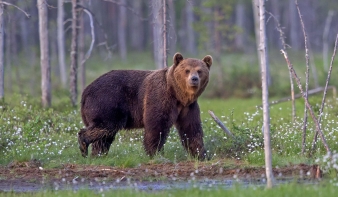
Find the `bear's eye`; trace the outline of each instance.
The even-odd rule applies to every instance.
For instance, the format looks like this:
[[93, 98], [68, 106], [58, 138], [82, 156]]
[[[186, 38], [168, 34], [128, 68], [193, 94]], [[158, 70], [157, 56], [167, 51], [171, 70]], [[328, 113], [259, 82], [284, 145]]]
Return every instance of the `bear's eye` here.
[[203, 72], [200, 70], [198, 70], [197, 73], [200, 74]]
[[189, 74], [190, 72], [190, 70], [185, 70], [186, 74]]

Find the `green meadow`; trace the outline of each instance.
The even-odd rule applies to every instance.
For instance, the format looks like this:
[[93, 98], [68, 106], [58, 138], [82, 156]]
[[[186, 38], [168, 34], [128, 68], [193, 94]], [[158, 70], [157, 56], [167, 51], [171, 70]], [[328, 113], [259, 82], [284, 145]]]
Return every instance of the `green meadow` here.
[[[143, 130], [123, 131], [119, 132], [107, 156], [96, 158], [83, 158], [79, 151], [77, 141], [77, 133], [83, 126], [78, 106], [72, 108], [67, 87], [62, 89], [57, 75], [53, 75], [52, 80], [53, 87], [52, 102], [52, 107], [43, 109], [40, 102], [39, 77], [32, 79], [33, 73], [39, 73], [38, 67], [21, 66], [12, 68], [11, 79], [6, 75], [6, 92], [5, 99], [0, 104], [0, 165], [5, 166], [14, 161], [24, 162], [35, 159], [41, 162], [43, 168], [55, 168], [67, 164], [102, 165], [122, 167], [134, 167], [138, 165], [153, 162], [145, 153], [142, 146]], [[255, 54], [243, 56], [236, 54], [230, 54], [223, 57], [220, 63], [215, 62], [211, 69], [210, 83], [205, 93], [199, 100], [202, 123], [204, 131], [204, 142], [209, 156], [212, 161], [224, 159], [239, 160], [246, 166], [264, 166], [264, 153], [262, 129], [262, 116], [259, 69]], [[325, 184], [311, 185], [302, 185], [294, 184], [281, 185], [269, 190], [259, 187], [242, 188], [236, 186], [230, 189], [213, 188], [205, 190], [196, 189], [154, 192], [120, 191], [101, 192], [83, 190], [77, 191], [51, 191], [21, 194], [15, 193], [0, 193], [0, 196], [87, 196], [98, 195], [103, 196], [112, 193], [116, 196], [255, 196], [333, 196], [338, 192], [337, 181], [338, 160], [327, 160], [326, 151], [320, 139], [313, 155], [309, 156], [312, 142], [316, 129], [309, 115], [306, 137], [306, 154], [301, 154], [303, 132], [304, 100], [300, 97], [296, 102], [296, 117], [293, 122], [291, 115], [291, 102], [284, 102], [270, 106], [271, 140], [273, 155], [273, 167], [301, 163], [310, 164], [319, 164], [324, 172]], [[123, 63], [116, 57], [106, 62], [95, 56], [87, 61], [87, 84], [100, 75], [112, 69], [151, 69], [155, 67], [152, 62], [150, 54], [132, 54], [128, 61]], [[336, 159], [338, 147], [338, 102], [332, 90], [329, 90], [322, 116], [321, 125], [328, 144]], [[281, 56], [276, 52], [277, 58], [270, 61], [270, 67], [272, 83], [270, 90], [271, 101], [289, 96], [290, 82], [287, 67]], [[172, 162], [182, 162], [192, 160], [182, 147], [176, 131], [173, 127], [165, 145], [163, 155], [153, 158], [157, 163], [162, 161], [163, 157]], [[293, 54], [291, 59], [303, 82], [305, 67], [302, 54]], [[229, 138], [212, 119], [207, 110], [212, 110], [234, 135], [234, 138]], [[308, 97], [314, 111], [318, 115], [322, 98], [322, 93]], [[325, 86], [326, 75], [320, 65], [320, 58], [315, 58], [320, 85]], [[338, 69], [333, 68], [330, 85], [338, 85], [334, 79], [338, 76]], [[312, 80], [309, 88], [315, 88]], [[295, 85], [296, 94], [300, 92]], [[169, 59], [169, 65], [173, 60]]]

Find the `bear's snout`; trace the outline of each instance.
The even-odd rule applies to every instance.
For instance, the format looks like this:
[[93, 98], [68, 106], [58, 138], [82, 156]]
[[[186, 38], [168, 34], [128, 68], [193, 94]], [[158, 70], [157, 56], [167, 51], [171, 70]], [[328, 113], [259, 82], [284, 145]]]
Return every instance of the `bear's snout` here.
[[193, 75], [192, 77], [191, 75], [189, 82], [190, 80], [190, 85], [193, 86], [198, 86], [199, 84], [199, 77], [195, 75]]

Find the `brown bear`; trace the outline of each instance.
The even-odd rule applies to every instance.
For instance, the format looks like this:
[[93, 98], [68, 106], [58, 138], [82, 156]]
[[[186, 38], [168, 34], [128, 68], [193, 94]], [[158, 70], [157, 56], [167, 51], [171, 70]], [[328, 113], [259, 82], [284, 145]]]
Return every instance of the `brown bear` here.
[[86, 87], [82, 94], [81, 107], [82, 120], [86, 128], [80, 130], [78, 137], [79, 147], [84, 158], [88, 155], [88, 147], [92, 142], [92, 156], [104, 154], [108, 153], [110, 146], [114, 140], [115, 136], [119, 130], [126, 129], [144, 128], [144, 137], [143, 142], [144, 148], [147, 154], [152, 157], [163, 148], [171, 127], [174, 125], [178, 131], [183, 145], [189, 154], [202, 160], [205, 159], [206, 153], [203, 141], [203, 132], [200, 117], [200, 112], [197, 100], [208, 84], [209, 78], [209, 71], [212, 64], [212, 57], [208, 55], [201, 60], [190, 58], [184, 59], [180, 53], [176, 53], [173, 58], [174, 64], [170, 67], [158, 70], [151, 71], [137, 70], [113, 70], [99, 77]]

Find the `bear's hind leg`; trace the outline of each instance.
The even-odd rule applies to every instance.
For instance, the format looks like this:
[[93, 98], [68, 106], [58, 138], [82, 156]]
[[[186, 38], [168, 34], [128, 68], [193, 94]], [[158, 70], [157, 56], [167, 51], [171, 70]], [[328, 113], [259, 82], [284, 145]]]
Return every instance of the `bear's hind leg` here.
[[92, 150], [91, 154], [93, 157], [96, 156], [104, 155], [108, 154], [110, 147], [112, 143], [115, 139], [116, 133], [118, 132], [110, 132], [107, 137], [104, 138], [99, 140], [92, 143]]
[[81, 129], [79, 133], [78, 134], [78, 141], [80, 150], [83, 157], [87, 157], [88, 153], [88, 146], [92, 143], [98, 141], [98, 140], [106, 138], [107, 135], [109, 135], [109, 131], [105, 130], [107, 129], [98, 128], [91, 126], [85, 129]]
[[78, 138], [79, 148], [83, 157], [87, 157], [88, 153], [88, 148], [89, 142], [88, 144], [84, 138], [84, 134], [86, 131], [86, 129], [80, 129], [79, 133], [78, 134]]

